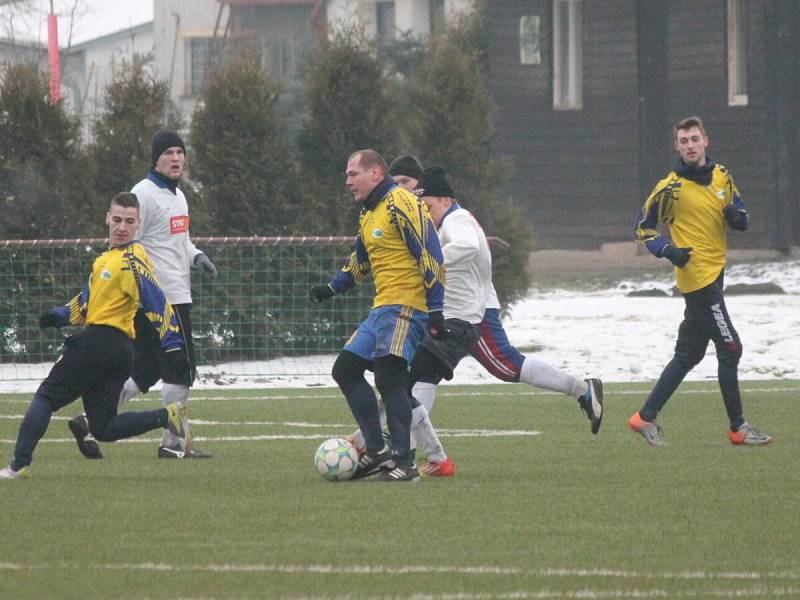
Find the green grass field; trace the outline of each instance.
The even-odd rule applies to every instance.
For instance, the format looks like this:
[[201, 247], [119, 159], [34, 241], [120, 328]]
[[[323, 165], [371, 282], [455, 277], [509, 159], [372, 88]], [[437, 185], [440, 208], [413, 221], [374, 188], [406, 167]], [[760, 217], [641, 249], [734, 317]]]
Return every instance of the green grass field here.
[[[157, 461], [157, 436], [104, 446], [105, 460], [88, 462], [79, 455], [65, 424], [78, 405], [57, 413], [36, 453], [31, 481], [0, 481], [2, 540], [0, 555], [0, 599], [122, 598], [126, 599], [385, 598], [433, 599], [715, 597], [800, 597], [800, 490], [797, 400], [800, 382], [743, 382], [746, 417], [776, 440], [769, 448], [740, 448], [728, 444], [723, 406], [714, 382], [683, 384], [661, 417], [670, 447], [655, 449], [627, 428], [627, 419], [640, 405], [651, 384], [606, 385], [606, 418], [596, 439], [574, 401], [519, 385], [443, 387], [432, 417], [459, 469], [454, 479], [425, 478], [417, 484], [392, 484], [370, 481], [328, 483], [315, 472], [311, 458], [322, 439], [349, 433], [353, 423], [343, 399], [335, 389], [194, 391], [190, 410], [197, 444], [217, 455], [210, 461]], [[0, 395], [0, 450], [6, 465], [30, 395]], [[159, 398], [152, 394], [133, 409], [156, 407]]]

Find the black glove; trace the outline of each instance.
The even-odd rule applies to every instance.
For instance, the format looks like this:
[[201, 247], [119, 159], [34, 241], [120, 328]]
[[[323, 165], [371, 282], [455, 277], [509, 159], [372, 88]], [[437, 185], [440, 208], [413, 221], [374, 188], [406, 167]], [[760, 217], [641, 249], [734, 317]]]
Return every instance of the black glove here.
[[744, 231], [748, 228], [749, 222], [748, 213], [745, 209], [736, 208], [732, 203], [723, 207], [723, 215], [730, 228], [739, 231]]
[[210, 278], [215, 278], [217, 276], [218, 272], [215, 266], [205, 253], [201, 253], [196, 255], [194, 259], [194, 266], [200, 270], [206, 275]]
[[59, 327], [60, 323], [58, 315], [55, 312], [48, 311], [41, 314], [39, 318], [39, 327], [44, 328]]
[[442, 311], [431, 311], [427, 314], [429, 315], [428, 331], [433, 338], [439, 340], [443, 340], [448, 337], [448, 333]]
[[690, 259], [693, 248], [691, 247], [675, 247], [671, 245], [666, 245], [662, 251], [662, 256], [667, 258], [673, 265], [679, 268], [683, 268], [687, 264]]
[[320, 303], [336, 295], [332, 288], [328, 285], [323, 285], [321, 286], [313, 286], [310, 290], [309, 294], [309, 298], [312, 302], [316, 303]]

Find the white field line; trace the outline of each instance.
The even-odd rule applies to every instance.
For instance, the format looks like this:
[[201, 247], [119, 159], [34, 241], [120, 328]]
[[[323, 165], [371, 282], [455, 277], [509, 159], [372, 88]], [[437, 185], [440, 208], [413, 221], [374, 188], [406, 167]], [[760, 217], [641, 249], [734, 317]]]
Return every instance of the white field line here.
[[790, 571], [708, 571], [700, 570], [678, 571], [645, 571], [605, 568], [552, 568], [534, 569], [485, 565], [462, 566], [458, 565], [359, 565], [315, 564], [245, 563], [238, 564], [226, 563], [183, 564], [159, 562], [127, 563], [99, 563], [91, 565], [66, 561], [33, 564], [18, 562], [0, 562], [0, 570], [37, 570], [57, 568], [88, 568], [97, 570], [158, 571], [179, 572], [190, 571], [232, 573], [247, 573], [258, 572], [300, 574], [369, 575], [444, 574], [450, 573], [468, 575], [494, 575], [504, 577], [579, 578], [716, 581], [720, 580], [779, 581], [800, 581], [800, 572]]
[[[618, 585], [624, 580], [635, 580], [640, 584], [645, 580], [656, 582], [685, 582], [712, 581], [749, 582], [751, 587], [735, 587], [731, 589], [669, 590], [656, 587], [648, 589], [604, 589], [583, 587], [575, 591], [557, 591], [545, 589], [490, 593], [477, 593], [463, 592], [438, 594], [414, 593], [406, 597], [410, 600], [483, 600], [565, 598], [642, 598], [687, 597], [695, 598], [790, 597], [800, 595], [800, 587], [786, 586], [784, 582], [798, 581], [800, 574], [793, 572], [717, 572], [697, 571], [663, 572], [631, 571], [616, 569], [528, 569], [482, 565], [471, 566], [385, 565], [341, 565], [325, 564], [313, 565], [258, 563], [241, 564], [217, 563], [186, 565], [170, 563], [145, 562], [141, 563], [97, 563], [87, 568], [97, 571], [157, 572], [179, 573], [200, 572], [235, 574], [272, 573], [308, 575], [375, 575], [392, 576], [452, 574], [468, 576], [486, 576], [502, 578], [574, 579], [576, 583], [582, 579], [612, 580]], [[67, 562], [41, 563], [22, 563], [0, 562], [0, 571], [29, 571], [63, 569], [86, 569], [87, 565]], [[373, 600], [392, 599], [397, 600], [400, 596], [370, 596]], [[352, 598], [352, 595], [324, 597], [330, 600]], [[320, 597], [299, 597], [295, 600]]]
[[[266, 434], [243, 436], [192, 436], [193, 440], [199, 442], [242, 442], [265, 441], [306, 440], [323, 440], [335, 437], [342, 437], [341, 430], [335, 433], [331, 432], [308, 434]], [[528, 437], [541, 435], [542, 432], [534, 430], [485, 430], [476, 429], [472, 430], [436, 430], [440, 437]], [[140, 436], [118, 441], [114, 443], [156, 443], [160, 438]], [[53, 443], [57, 444], [64, 443], [74, 443], [74, 438], [45, 438], [38, 443]], [[0, 444], [16, 444], [16, 439], [0, 439]], [[17, 415], [16, 419], [21, 419], [23, 415]], [[338, 427], [348, 427], [343, 424]], [[352, 424], [348, 426], [352, 429]], [[326, 427], [336, 427], [330, 425]]]
[[[231, 401], [254, 400], [262, 401], [277, 400], [320, 400], [343, 399], [342, 395], [337, 392], [318, 394], [300, 394], [296, 395], [278, 394], [270, 394], [268, 390], [264, 390], [265, 395], [261, 396], [255, 395], [208, 395], [201, 392], [192, 393], [190, 397], [192, 401]], [[535, 390], [515, 391], [509, 390], [509, 392], [488, 392], [484, 391], [452, 392], [441, 391], [437, 394], [437, 398], [458, 397], [490, 397], [565, 396], [562, 393], [542, 390]], [[800, 386], [791, 387], [770, 388], [741, 386], [741, 393], [800, 393]], [[605, 395], [610, 396], [623, 396], [638, 395], [645, 396], [650, 393], [651, 388], [631, 390], [615, 390]], [[719, 389], [715, 387], [707, 389], [695, 389], [687, 390], [679, 388], [675, 395], [692, 395], [714, 393]], [[0, 403], [17, 404], [28, 404], [33, 394], [26, 394], [27, 398], [17, 399], [0, 398]], [[134, 398], [131, 402], [147, 402], [157, 398], [157, 394], [153, 392], [150, 396]]]

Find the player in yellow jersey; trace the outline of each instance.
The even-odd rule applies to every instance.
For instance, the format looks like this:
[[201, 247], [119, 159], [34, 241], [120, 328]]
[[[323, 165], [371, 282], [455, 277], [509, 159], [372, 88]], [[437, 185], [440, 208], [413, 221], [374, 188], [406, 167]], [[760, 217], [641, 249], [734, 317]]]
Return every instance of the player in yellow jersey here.
[[[312, 301], [319, 302], [350, 289], [368, 274], [373, 275], [376, 292], [372, 309], [337, 357], [332, 374], [343, 393], [366, 441], [366, 451], [361, 457], [355, 478], [365, 477], [383, 471], [379, 477], [385, 481], [414, 481], [420, 478], [410, 450], [411, 400], [405, 387], [407, 367], [427, 329], [436, 337], [446, 336], [443, 314], [444, 278], [442, 253], [437, 235], [426, 206], [412, 193], [396, 184], [389, 175], [386, 161], [375, 150], [360, 150], [350, 156], [347, 166], [347, 185], [355, 201], [362, 203], [355, 249], [348, 262], [326, 286], [314, 286], [310, 292]], [[366, 369], [374, 370], [375, 382], [385, 407], [392, 448], [387, 447], [382, 436], [378, 403], [374, 392], [364, 377]]]
[[[709, 340], [714, 341], [718, 360], [718, 381], [730, 424], [728, 438], [735, 445], [765, 445], [772, 439], [750, 426], [744, 417], [738, 382], [738, 365], [743, 346], [728, 314], [723, 295], [723, 281], [727, 247], [726, 228], [742, 231], [748, 228], [748, 213], [727, 169], [713, 161], [706, 153], [709, 141], [700, 117], [688, 117], [674, 125], [674, 146], [680, 157], [674, 170], [657, 185], [646, 201], [638, 219], [636, 237], [654, 256], [667, 258], [675, 267], [677, 285], [685, 300], [684, 318], [679, 327], [674, 356], [665, 368], [642, 408], [629, 419], [629, 426], [654, 446], [665, 445], [662, 429], [655, 418], [689, 371], [703, 359]], [[659, 224], [666, 224], [670, 237], [661, 236], [656, 229]]]
[[95, 260], [87, 286], [67, 305], [50, 310], [40, 317], [40, 327], [58, 327], [73, 324], [86, 326], [80, 332], [67, 338], [60, 356], [35, 394], [20, 427], [12, 463], [0, 471], [0, 479], [20, 479], [29, 477], [34, 450], [46, 431], [52, 414], [82, 396], [87, 423], [83, 423], [98, 440], [109, 442], [142, 434], [155, 429], [168, 428], [187, 446], [187, 425], [183, 407], [176, 402], [158, 410], [117, 413], [119, 393], [131, 370], [133, 355], [134, 317], [140, 305], [157, 331], [167, 355], [182, 360], [182, 340], [178, 333], [177, 320], [157, 281], [147, 254], [135, 238], [139, 223], [139, 203], [134, 193], [123, 192], [115, 196], [106, 215], [111, 248]]

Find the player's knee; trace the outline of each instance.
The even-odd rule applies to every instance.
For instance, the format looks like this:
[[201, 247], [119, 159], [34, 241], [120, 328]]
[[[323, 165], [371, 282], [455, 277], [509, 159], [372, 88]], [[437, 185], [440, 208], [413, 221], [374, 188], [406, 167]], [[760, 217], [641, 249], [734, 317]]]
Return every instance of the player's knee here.
[[691, 369], [702, 361], [705, 355], [705, 348], [701, 349], [676, 348], [674, 359], [687, 369]]
[[734, 340], [729, 342], [725, 342], [716, 347], [718, 360], [721, 364], [725, 364], [731, 366], [737, 366], [742, 355], [742, 350], [743, 350], [741, 342], [737, 340]]
[[332, 368], [332, 377], [342, 391], [348, 388], [358, 381], [364, 378], [364, 374], [370, 362], [348, 351], [342, 351], [339, 354]]
[[117, 438], [113, 437], [110, 431], [109, 421], [104, 419], [99, 419], [95, 417], [94, 419], [90, 419], [88, 423], [90, 432], [95, 439], [102, 442], [111, 442], [116, 441]]

